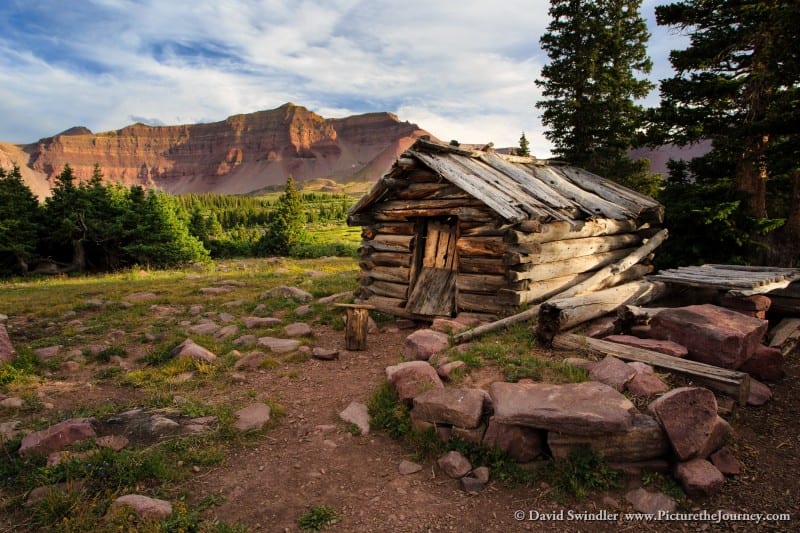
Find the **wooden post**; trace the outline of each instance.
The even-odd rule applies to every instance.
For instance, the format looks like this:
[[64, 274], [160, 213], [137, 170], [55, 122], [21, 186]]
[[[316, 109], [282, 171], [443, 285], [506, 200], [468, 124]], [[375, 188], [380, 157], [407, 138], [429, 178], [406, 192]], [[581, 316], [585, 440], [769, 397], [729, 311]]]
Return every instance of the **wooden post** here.
[[364, 304], [336, 304], [337, 307], [342, 307], [346, 309], [347, 322], [346, 326], [345, 341], [346, 349], [352, 351], [362, 351], [367, 349], [367, 341], [369, 310], [374, 308], [373, 306]]

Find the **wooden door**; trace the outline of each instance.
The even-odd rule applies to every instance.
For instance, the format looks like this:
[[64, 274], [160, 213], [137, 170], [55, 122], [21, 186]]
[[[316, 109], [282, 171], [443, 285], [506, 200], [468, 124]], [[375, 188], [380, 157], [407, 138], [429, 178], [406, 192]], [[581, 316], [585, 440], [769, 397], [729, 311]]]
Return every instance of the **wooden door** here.
[[426, 236], [421, 265], [406, 306], [406, 310], [411, 313], [428, 316], [451, 316], [455, 308], [455, 295], [457, 263], [456, 252], [457, 226], [455, 221], [441, 221], [431, 219], [426, 222]]

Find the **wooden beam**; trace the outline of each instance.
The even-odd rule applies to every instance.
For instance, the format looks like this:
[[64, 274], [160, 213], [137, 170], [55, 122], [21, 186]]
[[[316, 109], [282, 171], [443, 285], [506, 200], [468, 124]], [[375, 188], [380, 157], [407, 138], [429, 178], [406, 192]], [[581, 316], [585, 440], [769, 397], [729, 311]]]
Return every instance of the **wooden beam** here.
[[498, 290], [508, 288], [508, 282], [504, 276], [500, 275], [469, 274], [459, 273], [456, 278], [456, 286], [459, 291], [492, 294], [496, 294]]
[[512, 246], [504, 256], [507, 264], [530, 263], [544, 263], [561, 261], [576, 257], [590, 255], [639, 245], [643, 238], [637, 234], [627, 233], [623, 234], [548, 242], [537, 244], [525, 244]]
[[502, 237], [497, 236], [493, 237], [462, 237], [457, 240], [457, 249], [460, 257], [474, 256], [497, 257], [501, 257], [507, 246]]
[[529, 280], [533, 282], [544, 281], [563, 276], [596, 270], [625, 257], [635, 250], [634, 248], [625, 248], [623, 249], [567, 259], [563, 261], [547, 263], [524, 263], [514, 267], [508, 272], [508, 276], [511, 281]]
[[509, 232], [509, 242], [524, 244], [532, 244], [580, 238], [603, 236], [624, 233], [634, 233], [637, 229], [637, 222], [631, 219], [618, 220], [602, 218], [582, 221], [556, 221], [541, 225], [538, 232], [531, 232], [515, 231]]
[[565, 333], [554, 336], [553, 347], [568, 350], [575, 350], [598, 353], [604, 355], [610, 355], [628, 361], [636, 361], [650, 364], [657, 367], [687, 375], [698, 379], [711, 388], [731, 396], [741, 405], [745, 405], [749, 396], [750, 378], [747, 373], [729, 370], [698, 362], [674, 357], [656, 352], [614, 343], [580, 335]]

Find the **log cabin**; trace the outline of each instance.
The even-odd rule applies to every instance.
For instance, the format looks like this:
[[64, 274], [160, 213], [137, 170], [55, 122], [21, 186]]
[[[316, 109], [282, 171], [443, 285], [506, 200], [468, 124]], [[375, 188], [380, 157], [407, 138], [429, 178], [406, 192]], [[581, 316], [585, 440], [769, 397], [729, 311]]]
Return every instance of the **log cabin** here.
[[[522, 305], [539, 303], [591, 277], [593, 273], [629, 255], [662, 226], [664, 207], [653, 199], [581, 169], [562, 163], [444, 145], [422, 138], [401, 155], [389, 171], [348, 212], [348, 225], [362, 227], [359, 286], [356, 292], [357, 301], [393, 315], [418, 319], [448, 317], [463, 312], [498, 316], [513, 313]], [[627, 276], [643, 276], [641, 264]]]

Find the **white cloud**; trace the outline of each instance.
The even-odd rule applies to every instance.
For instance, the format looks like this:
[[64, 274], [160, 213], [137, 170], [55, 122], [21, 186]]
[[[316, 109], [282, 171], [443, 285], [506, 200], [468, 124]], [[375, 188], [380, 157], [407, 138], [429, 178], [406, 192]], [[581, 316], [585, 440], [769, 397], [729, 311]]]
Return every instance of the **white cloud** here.
[[[425, 128], [441, 139], [480, 143], [492, 140], [496, 146], [514, 146], [524, 130], [535, 155], [547, 156], [550, 152], [534, 105], [540, 93], [533, 83], [545, 58], [537, 46], [547, 24], [548, 0], [508, 0], [490, 5], [476, 0], [408, 0], [402, 3], [385, 0], [226, 0], [205, 1], [105, 0], [72, 3], [65, 12], [58, 1], [0, 6], [0, 20], [14, 9], [38, 23], [20, 28], [0, 25], [0, 141], [29, 142], [79, 124], [98, 131], [122, 128], [134, 117], [147, 117], [153, 123], [176, 124], [225, 119], [229, 115], [273, 108], [290, 100], [330, 117], [373, 111], [390, 111]], [[660, 41], [653, 50], [666, 50]]]

